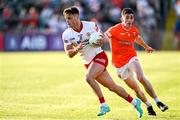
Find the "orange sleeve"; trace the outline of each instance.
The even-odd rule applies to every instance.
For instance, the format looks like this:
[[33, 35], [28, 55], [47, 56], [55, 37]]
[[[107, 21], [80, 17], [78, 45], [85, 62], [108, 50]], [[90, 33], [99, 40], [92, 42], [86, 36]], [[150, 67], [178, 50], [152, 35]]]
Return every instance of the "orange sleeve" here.
[[113, 37], [112, 36], [112, 29], [110, 27], [105, 33], [105, 35], [109, 38]]

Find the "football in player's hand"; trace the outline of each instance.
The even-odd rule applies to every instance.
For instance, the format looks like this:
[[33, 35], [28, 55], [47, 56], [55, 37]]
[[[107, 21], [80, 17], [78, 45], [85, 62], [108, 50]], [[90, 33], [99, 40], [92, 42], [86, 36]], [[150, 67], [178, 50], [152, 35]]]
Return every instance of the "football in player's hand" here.
[[95, 32], [91, 34], [90, 37], [89, 42], [91, 46], [96, 47], [100, 47], [98, 43], [97, 45], [97, 41], [100, 39], [102, 39], [102, 37], [103, 37], [101, 33], [97, 32]]

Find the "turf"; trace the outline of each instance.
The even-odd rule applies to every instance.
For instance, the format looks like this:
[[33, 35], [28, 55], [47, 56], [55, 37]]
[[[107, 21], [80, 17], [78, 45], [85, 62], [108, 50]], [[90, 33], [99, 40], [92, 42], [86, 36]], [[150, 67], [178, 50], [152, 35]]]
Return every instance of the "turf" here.
[[[81, 63], [81, 59], [79, 56], [72, 59], [68, 58], [63, 52], [9, 52], [2, 53], [1, 51], [0, 56], [0, 120], [133, 120], [138, 119], [135, 111], [130, 104], [107, 89], [101, 86], [103, 90], [106, 100], [111, 108], [111, 112], [101, 117], [97, 117], [96, 115], [99, 109], [99, 104], [96, 97], [84, 79], [85, 68]], [[154, 101], [147, 95], [154, 108], [157, 113], [156, 117], [147, 116], [146, 106], [142, 104], [144, 110], [144, 114], [142, 120], [180, 120], [180, 52], [155, 52], [152, 54], [147, 54], [143, 52], [138, 52], [138, 55], [146, 75], [153, 85], [160, 99], [166, 103], [169, 107], [168, 112], [161, 112], [155, 105]], [[113, 67], [110, 62], [108, 69], [115, 82], [122, 86], [131, 94], [135, 97], [135, 95], [133, 91], [125, 85], [123, 81], [119, 80]], [[110, 59], [110, 54], [108, 52], [109, 57]]]

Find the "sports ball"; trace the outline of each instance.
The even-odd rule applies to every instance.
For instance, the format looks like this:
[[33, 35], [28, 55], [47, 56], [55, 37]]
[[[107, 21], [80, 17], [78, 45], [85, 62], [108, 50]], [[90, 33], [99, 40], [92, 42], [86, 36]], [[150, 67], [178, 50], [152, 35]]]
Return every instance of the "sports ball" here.
[[96, 43], [98, 39], [102, 39], [102, 34], [98, 32], [95, 32], [91, 34], [90, 37], [89, 41], [90, 45], [94, 46], [98, 46], [97, 45]]

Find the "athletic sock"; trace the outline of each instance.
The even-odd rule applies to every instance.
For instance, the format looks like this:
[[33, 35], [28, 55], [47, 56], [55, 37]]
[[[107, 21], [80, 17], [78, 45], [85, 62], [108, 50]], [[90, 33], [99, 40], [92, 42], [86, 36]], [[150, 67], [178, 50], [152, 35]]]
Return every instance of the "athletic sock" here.
[[147, 108], [151, 106], [152, 106], [150, 102], [148, 101], [145, 102]]
[[100, 104], [106, 103], [105, 102], [105, 101], [104, 97], [100, 97], [99, 100]]
[[136, 106], [137, 102], [136, 103], [136, 99], [133, 98], [133, 100], [131, 102], [132, 105], [135, 106]]
[[109, 105], [105, 102], [100, 104], [102, 105], [100, 106], [107, 106]]
[[157, 98], [154, 98], [155, 103], [157, 104], [157, 102], [161, 101]]
[[133, 99], [129, 94], [126, 100], [130, 103], [134, 100]]

